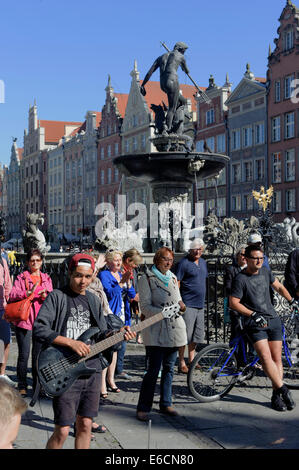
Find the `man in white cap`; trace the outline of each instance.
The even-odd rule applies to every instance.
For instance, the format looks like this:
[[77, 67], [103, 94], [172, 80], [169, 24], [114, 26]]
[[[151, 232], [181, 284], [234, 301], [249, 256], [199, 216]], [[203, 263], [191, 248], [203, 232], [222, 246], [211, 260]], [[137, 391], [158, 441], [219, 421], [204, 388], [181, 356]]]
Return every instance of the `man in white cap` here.
[[[259, 248], [262, 248], [262, 236], [259, 234], [261, 233], [254, 232], [250, 234], [247, 241], [248, 245], [248, 246], [255, 245]], [[268, 258], [265, 254], [264, 256], [264, 259], [263, 266], [270, 270], [270, 266], [269, 263]]]
[[[208, 275], [206, 262], [201, 257], [204, 250], [204, 244], [203, 240], [198, 238], [191, 242], [189, 252], [178, 264], [176, 268], [176, 274], [181, 293], [182, 299], [187, 308], [183, 316], [186, 324], [188, 343], [188, 359], [190, 364], [194, 357], [197, 344], [203, 344], [205, 332], [204, 325], [204, 307], [206, 292], [206, 279]], [[179, 373], [188, 373], [188, 369], [184, 358], [185, 346], [179, 348], [179, 364], [178, 369]]]

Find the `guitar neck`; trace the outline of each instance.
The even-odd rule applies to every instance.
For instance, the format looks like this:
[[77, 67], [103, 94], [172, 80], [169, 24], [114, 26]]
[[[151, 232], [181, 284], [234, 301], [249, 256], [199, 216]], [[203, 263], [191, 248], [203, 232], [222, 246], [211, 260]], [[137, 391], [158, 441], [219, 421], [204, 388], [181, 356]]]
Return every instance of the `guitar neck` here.
[[[81, 362], [94, 356], [114, 345], [124, 340], [124, 332], [119, 332], [95, 344], [90, 346], [90, 353], [85, 356], [77, 362]], [[134, 326], [130, 328], [131, 333], [138, 332], [162, 320], [164, 316], [162, 312], [161, 312], [151, 317], [140, 322]]]

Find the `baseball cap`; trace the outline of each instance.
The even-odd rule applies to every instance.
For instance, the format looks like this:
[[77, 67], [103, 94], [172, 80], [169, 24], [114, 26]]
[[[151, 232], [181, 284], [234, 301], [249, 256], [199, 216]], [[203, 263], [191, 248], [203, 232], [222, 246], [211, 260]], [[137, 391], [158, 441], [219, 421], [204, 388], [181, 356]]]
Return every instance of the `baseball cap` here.
[[262, 238], [260, 234], [258, 233], [253, 233], [249, 235], [248, 242], [250, 244], [254, 244], [262, 242]]
[[190, 244], [190, 245], [189, 249], [193, 249], [200, 248], [204, 246], [204, 243], [202, 239], [198, 238], [196, 239], [194, 239]]
[[87, 254], [77, 253], [71, 259], [69, 265], [69, 270], [72, 270], [78, 266], [83, 266], [88, 268], [92, 268], [93, 272], [95, 268], [95, 262], [93, 257]]

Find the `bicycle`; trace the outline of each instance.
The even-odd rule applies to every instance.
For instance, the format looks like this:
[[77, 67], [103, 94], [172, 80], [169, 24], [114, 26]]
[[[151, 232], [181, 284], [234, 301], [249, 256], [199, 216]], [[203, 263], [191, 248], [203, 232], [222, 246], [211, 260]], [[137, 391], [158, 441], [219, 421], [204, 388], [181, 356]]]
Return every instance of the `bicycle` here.
[[[259, 379], [270, 381], [263, 372], [259, 363], [259, 357], [249, 358], [246, 348], [245, 337], [251, 345], [252, 343], [245, 331], [241, 331], [241, 333], [228, 344], [220, 343], [207, 346], [196, 354], [190, 366], [187, 378], [187, 381], [190, 393], [200, 402], [210, 402], [218, 400], [222, 398], [230, 392], [234, 386], [241, 385], [250, 381], [255, 377]], [[296, 329], [296, 322], [299, 322], [299, 315], [292, 313], [282, 317], [282, 324], [283, 338], [282, 347], [283, 379], [284, 383], [291, 389], [299, 389], [299, 341]]]

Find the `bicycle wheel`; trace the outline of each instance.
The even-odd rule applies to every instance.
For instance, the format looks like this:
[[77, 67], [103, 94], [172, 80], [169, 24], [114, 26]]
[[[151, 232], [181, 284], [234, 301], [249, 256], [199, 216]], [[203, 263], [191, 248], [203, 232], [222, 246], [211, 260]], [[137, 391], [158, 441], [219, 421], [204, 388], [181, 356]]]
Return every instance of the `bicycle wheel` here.
[[201, 402], [207, 402], [216, 401], [228, 393], [233, 387], [236, 381], [235, 375], [237, 372], [237, 361], [234, 354], [230, 355], [231, 350], [228, 345], [220, 343], [207, 346], [196, 355], [190, 366], [187, 379], [189, 389], [194, 398]]
[[285, 338], [282, 345], [283, 380], [284, 382], [290, 389], [299, 389], [299, 350], [298, 327], [298, 321], [297, 316], [289, 312], [285, 312], [281, 317], [282, 322], [284, 327], [284, 334]]
[[283, 380], [286, 385], [291, 389], [299, 389], [299, 340], [295, 338], [293, 339], [287, 339], [283, 342], [282, 349], [283, 376]]

